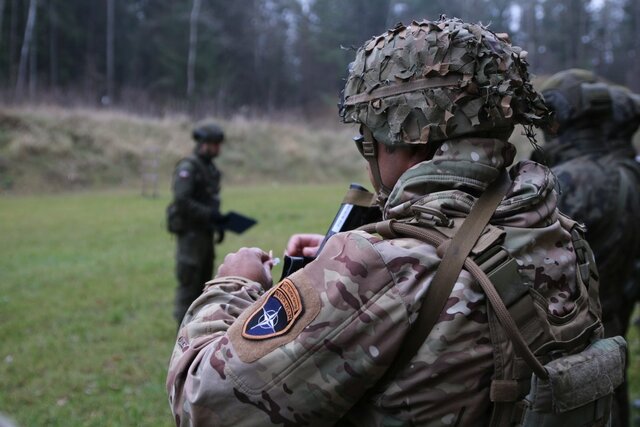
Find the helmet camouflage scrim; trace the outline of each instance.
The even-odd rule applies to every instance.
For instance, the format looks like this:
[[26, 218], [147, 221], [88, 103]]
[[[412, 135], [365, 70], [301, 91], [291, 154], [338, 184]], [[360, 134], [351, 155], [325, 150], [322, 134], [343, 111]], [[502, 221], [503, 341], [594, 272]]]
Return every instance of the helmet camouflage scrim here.
[[350, 66], [340, 111], [344, 123], [361, 123], [370, 130], [377, 141], [390, 146], [436, 142], [468, 135], [482, 135], [506, 138], [512, 133], [515, 124], [522, 124], [528, 129], [533, 125], [544, 127], [550, 124], [550, 113], [543, 100], [530, 83], [525, 58], [526, 52], [510, 44], [507, 36], [493, 33], [482, 25], [465, 23], [458, 19], [443, 18], [437, 21], [412, 22], [410, 26], [399, 24], [393, 29], [366, 42], [357, 52], [355, 61]]
[[214, 123], [206, 123], [196, 126], [193, 130], [192, 134], [193, 140], [197, 143], [219, 143], [223, 142], [224, 138], [224, 134], [221, 127]]

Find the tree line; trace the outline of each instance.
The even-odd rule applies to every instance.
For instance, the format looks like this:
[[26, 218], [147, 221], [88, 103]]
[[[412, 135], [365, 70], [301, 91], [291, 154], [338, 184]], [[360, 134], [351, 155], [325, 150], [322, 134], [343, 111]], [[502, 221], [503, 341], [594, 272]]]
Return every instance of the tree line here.
[[637, 91], [640, 85], [640, 0], [245, 0], [239, 1], [217, 0], [0, 0], [0, 93], [5, 102], [52, 102], [124, 106], [151, 112], [174, 110], [192, 112], [200, 110], [216, 114], [229, 114], [239, 111], [260, 114], [294, 111], [313, 113], [335, 107], [355, 47], [400, 22], [407, 23], [424, 18], [436, 19], [442, 14], [488, 25], [493, 31], [510, 33], [513, 42], [528, 51], [532, 71], [539, 75], [547, 75], [569, 67], [586, 68]]

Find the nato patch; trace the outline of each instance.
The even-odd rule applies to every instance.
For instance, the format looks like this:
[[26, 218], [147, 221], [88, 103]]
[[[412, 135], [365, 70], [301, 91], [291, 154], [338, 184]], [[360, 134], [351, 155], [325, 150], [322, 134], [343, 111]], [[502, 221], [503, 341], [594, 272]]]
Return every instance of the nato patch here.
[[242, 331], [242, 336], [247, 339], [256, 340], [262, 340], [282, 335], [290, 329], [302, 313], [302, 302], [298, 291], [293, 283], [289, 279], [285, 279], [275, 287], [269, 291], [264, 301], [247, 319], [244, 324]]

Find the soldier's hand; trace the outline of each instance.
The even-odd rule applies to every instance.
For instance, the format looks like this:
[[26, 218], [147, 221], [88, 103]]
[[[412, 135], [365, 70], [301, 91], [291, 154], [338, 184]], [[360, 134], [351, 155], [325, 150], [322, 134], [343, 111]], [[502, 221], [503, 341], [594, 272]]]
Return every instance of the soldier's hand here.
[[269, 254], [260, 249], [255, 247], [251, 248], [244, 247], [233, 253], [226, 255], [223, 262], [219, 267], [216, 277], [229, 276], [240, 276], [253, 281], [260, 283], [265, 290], [270, 288], [272, 284], [272, 279], [271, 270], [273, 266], [273, 260]]
[[314, 257], [325, 236], [318, 234], [294, 234], [289, 239], [286, 250], [286, 254], [290, 256], [303, 256]]

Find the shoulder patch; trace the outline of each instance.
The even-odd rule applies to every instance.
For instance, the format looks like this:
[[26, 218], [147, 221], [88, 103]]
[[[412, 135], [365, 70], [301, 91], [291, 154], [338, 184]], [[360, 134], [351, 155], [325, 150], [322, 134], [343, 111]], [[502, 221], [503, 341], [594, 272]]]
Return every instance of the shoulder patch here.
[[179, 177], [182, 178], [188, 178], [190, 175], [189, 171], [185, 169], [181, 169], [178, 174]]
[[[227, 332], [234, 350], [243, 363], [251, 363], [267, 355], [273, 351], [298, 339], [303, 332], [317, 316], [321, 309], [322, 304], [320, 295], [314, 287], [312, 282], [303, 269], [294, 273], [282, 282], [260, 297], [258, 301], [242, 312], [233, 324], [229, 328]], [[248, 323], [258, 314], [257, 320], [260, 320], [260, 316], [264, 313], [263, 308], [269, 310], [267, 301], [275, 294], [276, 289], [280, 289], [276, 298], [285, 297], [279, 292], [281, 291], [288, 295], [297, 295], [291, 299], [295, 301], [299, 299], [302, 303], [297, 303], [301, 308], [298, 319], [294, 314], [297, 310], [291, 311], [293, 317], [288, 321], [281, 331], [267, 339], [263, 336], [256, 337], [258, 327], [246, 334], [246, 330], [251, 328]], [[263, 330], [263, 335], [273, 334], [275, 329]], [[286, 319], [286, 310], [280, 312]], [[289, 287], [293, 287], [293, 293]], [[270, 316], [265, 316], [265, 320]]]
[[262, 340], [283, 335], [291, 328], [302, 313], [303, 309], [302, 302], [298, 291], [293, 283], [289, 279], [285, 279], [268, 292], [263, 303], [256, 308], [249, 316], [244, 323], [242, 330], [242, 336], [247, 339], [254, 340]]

